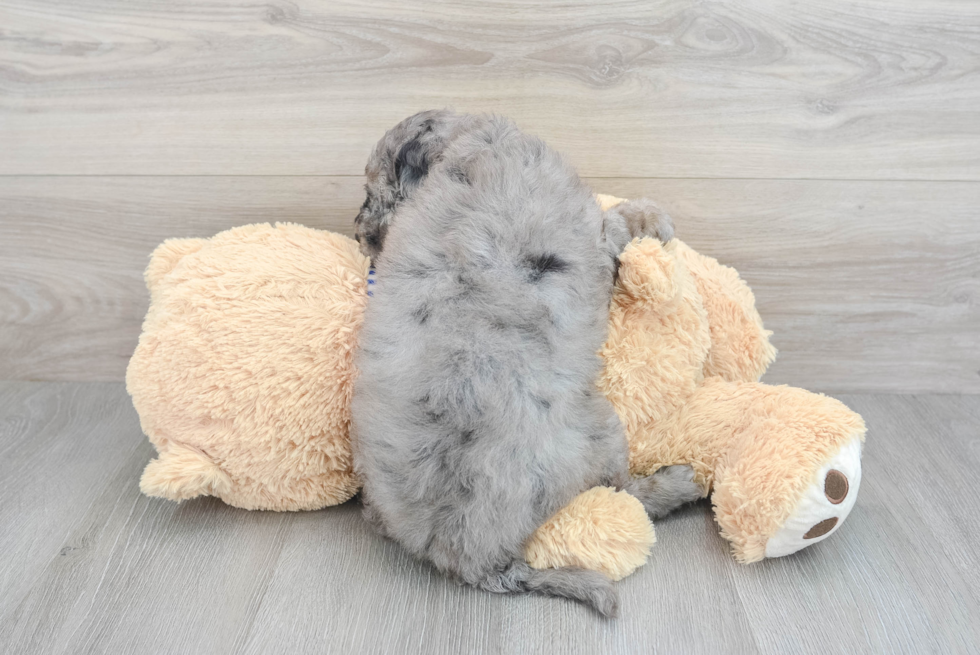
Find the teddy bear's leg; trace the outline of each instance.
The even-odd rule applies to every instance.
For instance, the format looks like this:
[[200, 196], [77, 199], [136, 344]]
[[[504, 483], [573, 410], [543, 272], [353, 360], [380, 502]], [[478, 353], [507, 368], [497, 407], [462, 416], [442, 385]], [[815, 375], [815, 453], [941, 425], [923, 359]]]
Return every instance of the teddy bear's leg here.
[[578, 567], [602, 572], [613, 580], [621, 580], [644, 563], [656, 539], [653, 526], [640, 502], [628, 493], [608, 487], [595, 487], [580, 494], [537, 529], [525, 545], [525, 559], [532, 568], [550, 568]]
[[204, 495], [221, 496], [230, 492], [232, 487], [232, 482], [228, 475], [213, 461], [198, 449], [164, 441], [157, 459], [151, 461], [145, 468], [140, 481], [141, 491], [148, 496], [159, 497], [177, 501], [185, 500]]
[[862, 418], [835, 399], [796, 388], [755, 383], [730, 383], [718, 378], [708, 378], [701, 390], [713, 399], [711, 415], [688, 425], [687, 429], [708, 425], [707, 419], [716, 426], [714, 450], [722, 453], [715, 468], [712, 501], [723, 536], [731, 542], [734, 557], [744, 563], [789, 554], [832, 535], [847, 517], [856, 499], [860, 478], [860, 457], [865, 428]]

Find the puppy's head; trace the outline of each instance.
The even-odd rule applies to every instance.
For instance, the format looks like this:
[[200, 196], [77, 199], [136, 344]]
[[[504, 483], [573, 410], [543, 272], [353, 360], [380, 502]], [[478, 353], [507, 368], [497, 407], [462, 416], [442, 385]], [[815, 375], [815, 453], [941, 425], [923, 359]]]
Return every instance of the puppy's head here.
[[374, 260], [382, 250], [386, 234], [397, 206], [411, 195], [421, 184], [431, 167], [441, 157], [459, 116], [447, 110], [431, 110], [418, 113], [404, 120], [387, 132], [374, 148], [366, 166], [366, 199], [355, 219], [355, 239], [359, 242], [362, 253]]

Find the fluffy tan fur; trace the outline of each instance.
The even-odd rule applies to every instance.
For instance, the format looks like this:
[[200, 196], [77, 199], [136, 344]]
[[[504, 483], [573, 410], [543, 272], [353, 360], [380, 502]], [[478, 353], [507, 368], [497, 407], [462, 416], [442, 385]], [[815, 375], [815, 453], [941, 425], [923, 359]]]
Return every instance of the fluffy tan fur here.
[[145, 276], [152, 298], [139, 343], [128, 367], [127, 384], [143, 428], [160, 455], [146, 467], [140, 485], [145, 494], [179, 500], [214, 494], [231, 505], [251, 509], [302, 510], [345, 502], [356, 492], [349, 441], [349, 405], [353, 375], [352, 356], [365, 303], [368, 260], [359, 253], [356, 243], [342, 236], [289, 224], [236, 227], [206, 240], [170, 240], [156, 248]]
[[653, 527], [640, 501], [623, 491], [617, 492], [609, 487], [596, 487], [581, 494], [538, 529], [525, 546], [525, 558], [532, 567], [543, 568], [574, 566], [601, 571], [614, 580], [622, 579], [644, 563], [656, 539]]

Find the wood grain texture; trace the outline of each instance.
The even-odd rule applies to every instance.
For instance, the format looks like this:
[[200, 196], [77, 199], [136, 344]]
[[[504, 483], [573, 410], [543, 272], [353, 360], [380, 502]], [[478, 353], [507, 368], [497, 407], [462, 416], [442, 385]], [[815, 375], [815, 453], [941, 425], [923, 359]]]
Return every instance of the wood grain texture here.
[[176, 504], [139, 495], [138, 476], [153, 450], [144, 439], [121, 383], [26, 383], [0, 383], [0, 582], [0, 653], [98, 653], [511, 653], [818, 653], [976, 652], [980, 645], [975, 619], [980, 613], [980, 554], [975, 537], [980, 529], [980, 509], [973, 482], [980, 459], [980, 396], [851, 395], [840, 398], [865, 416], [870, 426], [860, 498], [847, 523], [832, 539], [789, 557], [743, 567], [732, 560], [705, 503], [693, 505], [657, 523], [658, 541], [647, 565], [621, 583], [622, 617], [607, 623], [572, 602], [536, 596], [499, 596], [455, 585], [365, 528], [355, 502], [317, 512], [283, 514], [237, 510], [210, 498]]
[[[765, 380], [825, 391], [980, 392], [980, 183], [591, 179], [594, 188], [627, 197], [654, 197], [674, 216], [678, 235], [698, 250], [737, 268], [755, 291], [761, 312], [781, 353]], [[120, 380], [137, 340], [148, 299], [141, 275], [152, 249], [165, 238], [207, 236], [236, 225], [265, 221], [293, 221], [350, 234], [351, 220], [362, 200], [361, 178], [283, 177], [0, 177], [0, 379]]]
[[505, 0], [432, 4], [421, 0], [302, 0], [269, 2], [169, 0], [2, 0], [0, 8], [0, 174], [361, 174], [365, 154], [384, 129], [418, 109], [451, 105], [462, 111], [500, 111], [568, 153], [583, 174], [593, 176], [980, 180], [980, 8], [975, 2], [891, 0], [707, 3], [688, 0], [534, 3]]

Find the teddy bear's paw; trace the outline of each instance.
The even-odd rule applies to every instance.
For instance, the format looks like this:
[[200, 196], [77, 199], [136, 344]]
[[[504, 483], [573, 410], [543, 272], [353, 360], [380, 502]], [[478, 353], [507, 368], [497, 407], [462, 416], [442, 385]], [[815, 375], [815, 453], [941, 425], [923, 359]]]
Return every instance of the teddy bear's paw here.
[[525, 544], [524, 557], [528, 564], [535, 569], [576, 567], [600, 572], [612, 580], [620, 580], [644, 564], [656, 539], [654, 529], [640, 500], [625, 491], [617, 491], [610, 487], [595, 487], [580, 494], [537, 529]]
[[653, 518], [659, 518], [682, 505], [703, 497], [702, 488], [695, 481], [695, 472], [691, 466], [684, 464], [664, 467], [649, 476], [631, 479], [623, 489], [640, 500], [648, 514]]
[[765, 557], [779, 557], [788, 555], [827, 538], [837, 530], [847, 517], [855, 503], [861, 479], [861, 438], [858, 434], [849, 441], [819, 469], [815, 480], [805, 491], [798, 505], [783, 525], [766, 543]]
[[653, 237], [665, 244], [674, 237], [674, 227], [672, 218], [664, 211], [646, 197], [623, 202], [615, 206], [615, 210], [623, 217], [631, 238]]

